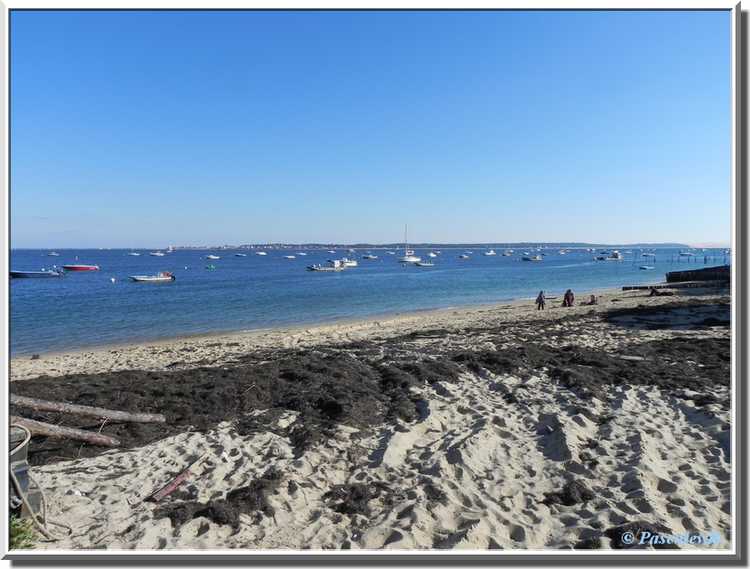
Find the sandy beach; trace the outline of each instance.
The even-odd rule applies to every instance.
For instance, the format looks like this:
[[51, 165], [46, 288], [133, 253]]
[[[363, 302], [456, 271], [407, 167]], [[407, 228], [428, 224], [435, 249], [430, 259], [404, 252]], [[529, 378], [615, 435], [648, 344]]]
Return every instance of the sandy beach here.
[[[105, 423], [57, 414], [23, 412], [28, 417], [117, 436], [124, 445], [111, 451], [77, 442], [35, 438], [31, 444], [32, 474], [46, 491], [50, 518], [70, 528], [52, 527], [60, 541], [39, 543], [39, 548], [70, 549], [586, 549], [631, 547], [621, 537], [629, 531], [717, 534], [719, 543], [688, 547], [731, 547], [730, 305], [728, 292], [694, 290], [682, 295], [650, 297], [644, 291], [602, 293], [598, 305], [562, 308], [558, 297], [541, 312], [528, 300], [493, 306], [432, 311], [321, 326], [261, 331], [12, 359], [11, 393], [122, 410], [166, 414], [167, 424]], [[146, 499], [194, 461], [191, 478], [159, 503]]]

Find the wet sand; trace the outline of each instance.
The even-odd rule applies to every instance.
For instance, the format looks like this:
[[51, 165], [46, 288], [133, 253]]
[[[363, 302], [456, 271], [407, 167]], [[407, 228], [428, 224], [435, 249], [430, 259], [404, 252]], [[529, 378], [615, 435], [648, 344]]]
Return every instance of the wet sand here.
[[[121, 438], [124, 448], [113, 450], [39, 438], [32, 440], [33, 473], [50, 498], [49, 516], [72, 527], [72, 535], [41, 547], [61, 548], [322, 549], [496, 549], [621, 548], [623, 531], [641, 528], [673, 533], [720, 532], [720, 549], [730, 546], [730, 352], [729, 297], [725, 294], [692, 291], [686, 296], [648, 297], [644, 292], [606, 293], [597, 306], [559, 307], [560, 298], [538, 313], [530, 301], [468, 309], [443, 310], [326, 326], [249, 333], [12, 360], [12, 393], [134, 411], [165, 413], [167, 425], [107, 424], [43, 413], [25, 416], [95, 430]], [[143, 500], [198, 457], [191, 480], [159, 504]]]

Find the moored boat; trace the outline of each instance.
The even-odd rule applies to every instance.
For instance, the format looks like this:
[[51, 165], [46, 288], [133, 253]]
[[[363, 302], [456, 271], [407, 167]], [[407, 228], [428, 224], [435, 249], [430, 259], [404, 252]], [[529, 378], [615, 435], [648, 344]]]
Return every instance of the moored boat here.
[[532, 255], [522, 256], [522, 260], [525, 261], [539, 262], [543, 260], [541, 255], [536, 255], [530, 256]]
[[340, 260], [344, 267], [352, 268], [358, 266], [358, 262], [354, 259], [350, 259], [345, 257]]
[[100, 270], [99, 265], [72, 264], [68, 264], [61, 267], [66, 271], [79, 271], [77, 272], [86, 271], [96, 271]]
[[210, 254], [212, 255], [206, 255], [206, 259], [211, 260], [219, 260], [220, 258], [220, 256]]
[[54, 278], [63, 276], [63, 271], [55, 269], [49, 270], [44, 269], [40, 271], [18, 271], [10, 270], [10, 278]]
[[484, 256], [496, 256], [496, 252], [492, 249], [490, 249], [490, 250], [483, 253]]
[[329, 265], [314, 264], [307, 267], [307, 270], [311, 271], [320, 272], [339, 272], [344, 270], [345, 268], [344, 264], [339, 260], [332, 260], [328, 261]]
[[175, 280], [175, 276], [170, 272], [161, 272], [156, 275], [137, 275], [129, 276], [130, 279], [135, 282], [148, 282], [152, 283], [171, 282]]
[[416, 266], [421, 267], [433, 267], [436, 265], [431, 261], [419, 261], [415, 263]]

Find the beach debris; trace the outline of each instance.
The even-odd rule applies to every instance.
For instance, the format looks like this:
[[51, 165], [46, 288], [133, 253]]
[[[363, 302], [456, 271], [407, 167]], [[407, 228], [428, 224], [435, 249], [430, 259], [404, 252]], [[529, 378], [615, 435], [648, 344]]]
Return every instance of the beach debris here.
[[57, 402], [49, 401], [11, 394], [10, 399], [11, 405], [31, 409], [35, 411], [47, 411], [65, 413], [95, 417], [112, 421], [142, 423], [166, 423], [166, 418], [160, 414], [132, 413], [101, 408]]
[[173, 492], [184, 482], [191, 476], [191, 469], [201, 462], [207, 456], [204, 454], [193, 461], [183, 470], [168, 483], [145, 498], [144, 501], [150, 501], [159, 502]]
[[278, 487], [281, 481], [281, 473], [271, 466], [260, 478], [252, 481], [249, 485], [230, 491], [225, 499], [212, 501], [208, 503], [190, 502], [183, 502], [165, 505], [155, 510], [154, 514], [157, 519], [166, 517], [170, 519], [175, 530], [179, 529], [184, 524], [195, 518], [203, 517], [219, 525], [227, 525], [239, 530], [241, 514], [254, 514], [257, 519], [264, 515], [272, 518], [275, 512], [273, 506], [268, 502], [268, 498]]
[[10, 416], [10, 420], [11, 424], [17, 424], [27, 428], [33, 435], [45, 436], [51, 438], [72, 439], [87, 442], [93, 445], [111, 447], [116, 447], [120, 446], [120, 441], [116, 438], [75, 428], [60, 426], [24, 418], [17, 416]]

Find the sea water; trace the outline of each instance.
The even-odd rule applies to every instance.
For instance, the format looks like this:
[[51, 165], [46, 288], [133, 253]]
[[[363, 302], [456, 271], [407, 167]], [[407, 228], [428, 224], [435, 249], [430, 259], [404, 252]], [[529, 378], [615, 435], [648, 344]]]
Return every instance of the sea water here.
[[[398, 262], [403, 250], [392, 256], [381, 249], [358, 250], [355, 255], [340, 249], [335, 255], [320, 249], [305, 249], [307, 255], [291, 260], [283, 257], [301, 250], [271, 249], [265, 257], [245, 249], [246, 257], [236, 257], [233, 250], [179, 250], [158, 258], [141, 249], [141, 256], [128, 256], [128, 250], [59, 250], [60, 257], [50, 257], [47, 250], [12, 250], [9, 263], [12, 270], [38, 270], [70, 263], [99, 264], [99, 272], [69, 272], [62, 278], [10, 280], [10, 348], [13, 355], [49, 352], [201, 334], [311, 324], [428, 309], [484, 304], [533, 297], [542, 289], [551, 297], [571, 288], [582, 301], [584, 291], [663, 281], [666, 272], [724, 264], [728, 260], [722, 248], [695, 252], [695, 257], [680, 257], [678, 249], [655, 249], [656, 258], [644, 257], [638, 248], [624, 254], [624, 261], [595, 261], [597, 253], [574, 249], [561, 256], [557, 249], [545, 249], [542, 262], [522, 262], [522, 253], [541, 254], [535, 250], [516, 250], [512, 256], [485, 256], [482, 249], [473, 249], [469, 259], [460, 259], [463, 248], [442, 248], [438, 258], [428, 259], [429, 250], [417, 249], [416, 254], [435, 263], [434, 267], [405, 266]], [[360, 266], [340, 272], [309, 272], [305, 266], [345, 256], [356, 257]], [[164, 284], [130, 282], [128, 275], [154, 274], [160, 271], [173, 271], [177, 280]], [[367, 251], [379, 256], [375, 261], [361, 258]], [[205, 260], [207, 254], [221, 255], [221, 260]], [[655, 266], [655, 270], [639, 270], [640, 265]]]

